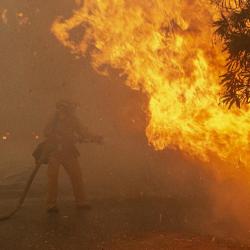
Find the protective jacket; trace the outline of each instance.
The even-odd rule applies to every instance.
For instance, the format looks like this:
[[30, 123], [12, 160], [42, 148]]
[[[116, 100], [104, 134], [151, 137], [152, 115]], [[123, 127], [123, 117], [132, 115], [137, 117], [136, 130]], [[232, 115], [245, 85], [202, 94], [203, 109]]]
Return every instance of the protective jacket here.
[[47, 140], [50, 144], [54, 145], [54, 153], [66, 156], [75, 157], [79, 157], [79, 152], [76, 147], [76, 143], [82, 142], [86, 140], [89, 140], [92, 136], [86, 128], [82, 126], [80, 120], [75, 116], [71, 115], [62, 120], [58, 119], [56, 115], [48, 124], [45, 128], [44, 133]]

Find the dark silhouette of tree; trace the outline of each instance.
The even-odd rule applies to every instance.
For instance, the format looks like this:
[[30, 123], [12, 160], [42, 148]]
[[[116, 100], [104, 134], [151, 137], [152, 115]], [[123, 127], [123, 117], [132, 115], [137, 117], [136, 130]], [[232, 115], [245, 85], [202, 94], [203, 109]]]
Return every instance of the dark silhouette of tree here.
[[222, 77], [221, 83], [224, 88], [224, 92], [222, 96], [222, 102], [230, 107], [235, 104], [239, 107], [243, 104], [250, 104], [250, 0], [212, 0], [219, 8], [221, 12], [221, 18], [214, 23], [216, 30], [216, 34], [223, 40], [224, 46], [224, 51], [228, 53], [226, 68], [226, 73], [220, 77]]

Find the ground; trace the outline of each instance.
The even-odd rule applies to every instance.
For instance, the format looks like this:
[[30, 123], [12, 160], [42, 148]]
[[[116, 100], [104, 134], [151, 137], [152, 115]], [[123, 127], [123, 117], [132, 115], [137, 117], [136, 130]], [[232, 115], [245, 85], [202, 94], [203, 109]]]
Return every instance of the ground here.
[[[203, 250], [250, 249], [250, 243], [246, 240], [242, 241], [227, 235], [215, 236], [211, 234], [207, 233], [205, 220], [200, 219], [210, 215], [199, 207], [195, 209], [187, 205], [184, 207], [182, 201], [173, 198], [165, 199], [142, 197], [130, 199], [116, 200], [118, 199], [95, 200], [91, 201], [92, 209], [88, 211], [80, 211], [75, 208], [71, 197], [62, 197], [60, 201], [60, 212], [57, 214], [47, 214], [45, 210], [44, 200], [35, 188], [26, 201], [22, 209], [14, 217], [7, 221], [0, 222], [0, 250], [26, 250], [30, 249], [35, 250], [93, 250], [97, 249], [104, 250], [150, 250], [199, 249]], [[2, 214], [10, 210], [14, 205], [20, 189], [20, 185], [2, 186], [0, 194], [1, 200], [0, 212]]]

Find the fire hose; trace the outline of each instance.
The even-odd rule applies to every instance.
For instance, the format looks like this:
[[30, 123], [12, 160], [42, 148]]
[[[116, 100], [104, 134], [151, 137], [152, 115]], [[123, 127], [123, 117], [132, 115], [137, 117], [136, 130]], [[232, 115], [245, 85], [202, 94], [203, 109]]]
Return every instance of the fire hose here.
[[0, 216], [0, 221], [8, 220], [9, 219], [19, 211], [19, 210], [22, 206], [29, 191], [35, 177], [42, 164], [47, 164], [48, 162], [48, 158], [51, 152], [53, 152], [54, 149], [55, 151], [55, 146], [54, 146], [46, 141], [44, 141], [37, 146], [32, 155], [35, 159], [36, 164], [34, 169], [31, 174], [27, 182], [23, 192], [15, 208], [9, 213], [3, 216]]
[[[19, 210], [22, 206], [29, 191], [35, 177], [42, 164], [48, 164], [49, 155], [57, 149], [57, 145], [51, 143], [47, 140], [39, 144], [36, 148], [32, 155], [35, 159], [36, 165], [29, 178], [26, 185], [24, 190], [18, 202], [16, 207], [10, 213], [3, 216], [0, 216], [0, 221], [8, 220], [9, 219], [19, 211]], [[90, 143], [95, 143], [102, 144], [102, 137], [98, 136], [97, 137], [90, 139], [84, 140], [81, 142]]]
[[22, 206], [24, 202], [26, 197], [27, 197], [28, 192], [30, 189], [32, 183], [36, 175], [42, 164], [41, 163], [37, 163], [28, 180], [24, 190], [15, 208], [9, 213], [3, 216], [0, 216], [0, 221], [2, 221], [10, 219], [11, 217], [17, 213]]

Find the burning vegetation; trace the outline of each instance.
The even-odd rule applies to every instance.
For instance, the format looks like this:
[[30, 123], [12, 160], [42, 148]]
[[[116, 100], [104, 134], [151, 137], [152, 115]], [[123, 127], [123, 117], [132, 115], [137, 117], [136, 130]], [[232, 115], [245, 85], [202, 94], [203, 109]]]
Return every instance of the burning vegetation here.
[[[165, 248], [183, 248], [202, 249], [230, 244], [227, 237], [248, 239], [250, 222], [249, 177], [250, 149], [249, 145], [250, 117], [248, 94], [249, 76], [249, 20], [242, 15], [249, 11], [247, 1], [225, 0], [77, 0], [62, 2], [58, 0], [45, 5], [43, 1], [26, 1], [22, 3], [7, 3], [0, 11], [0, 24], [3, 29], [2, 99], [3, 103], [1, 112], [3, 119], [1, 137], [2, 161], [1, 195], [3, 203], [0, 220], [8, 219], [18, 211], [40, 166], [41, 154], [35, 154], [36, 168], [27, 168], [33, 161], [31, 154], [36, 144], [44, 145], [43, 127], [57, 99], [68, 98], [74, 102], [68, 112], [56, 110], [53, 122], [45, 134], [54, 142], [46, 146], [51, 149], [43, 163], [50, 165], [51, 198], [47, 206], [50, 216], [39, 215], [41, 209], [40, 196], [46, 192], [42, 188], [48, 180], [43, 167], [27, 201], [29, 205], [18, 215], [20, 219], [13, 218], [14, 227], [2, 227], [5, 237], [0, 243], [16, 247], [13, 238], [17, 238], [26, 247], [41, 249], [65, 247], [75, 249], [86, 248], [95, 249], [122, 249], [161, 248], [165, 243]], [[76, 134], [68, 125], [76, 119], [70, 116], [78, 101], [81, 106], [77, 111], [86, 124], [104, 136], [104, 144], [100, 149], [83, 144], [80, 149], [84, 151], [79, 161], [72, 161], [80, 155], [75, 147], [76, 142], [94, 142], [94, 140], [76, 140]], [[54, 220], [51, 215], [59, 211], [53, 195], [57, 190], [58, 170], [64, 162], [68, 174], [75, 167], [76, 171], [69, 175], [81, 201], [78, 212], [72, 213], [72, 194], [67, 191], [67, 182], [62, 178], [63, 192], [59, 205], [63, 210]], [[83, 176], [86, 180], [86, 191], [94, 208], [90, 213], [80, 210], [90, 208], [84, 201], [82, 184], [77, 189], [75, 183], [82, 183], [80, 166], [84, 168]], [[21, 194], [17, 208], [12, 208], [12, 192], [14, 198]], [[97, 75], [89, 66], [89, 61], [98, 73], [112, 77], [105, 79]], [[115, 80], [122, 82], [128, 87], [111, 85]], [[56, 17], [61, 13], [68, 13], [72, 8], [76, 8], [71, 15]], [[68, 152], [75, 157], [69, 157], [69, 171], [65, 164]], [[22, 194], [23, 189], [29, 171], [33, 171]], [[70, 137], [62, 148], [64, 130], [66, 138]], [[235, 241], [236, 249], [240, 249], [241, 242]], [[86, 60], [71, 60], [85, 56]], [[188, 162], [181, 152], [190, 159], [196, 159]], [[147, 146], [146, 136], [151, 147]], [[123, 77], [117, 80], [117, 74]], [[182, 232], [188, 233], [187, 238]], [[241, 39], [242, 33], [246, 39]]]
[[228, 52], [227, 65], [227, 71], [222, 77], [222, 83], [225, 87], [225, 91], [222, 98], [223, 102], [229, 105], [230, 108], [234, 103], [239, 107], [243, 104], [249, 104], [250, 100], [250, 37], [250, 0], [243, 1], [240, 0], [236, 1], [230, 1], [226, 2], [222, 1], [215, 1], [221, 11], [221, 18], [215, 22], [216, 29], [216, 33], [221, 37], [224, 42], [224, 49]]
[[[69, 19], [57, 18], [52, 27], [52, 32], [65, 47], [69, 48], [74, 55], [79, 56], [91, 55], [93, 67], [99, 72], [106, 74], [110, 67], [118, 70], [127, 77], [126, 83], [130, 88], [141, 91], [148, 97], [148, 107], [146, 111], [148, 122], [146, 133], [149, 143], [157, 150], [168, 148], [180, 149], [185, 153], [205, 161], [216, 160], [225, 161], [228, 169], [240, 165], [247, 166], [250, 160], [249, 154], [250, 111], [246, 106], [241, 109], [231, 108], [230, 110], [219, 101], [223, 88], [220, 84], [220, 76], [223, 74], [228, 55], [222, 53], [223, 44], [215, 39], [213, 23], [221, 16], [218, 8], [207, 0], [194, 1], [139, 0], [135, 1], [129, 0], [110, 0], [100, 1], [86, 0], [80, 9], [76, 10]], [[79, 43], [73, 39], [71, 35], [73, 31], [80, 27], [83, 31], [82, 38]]]

